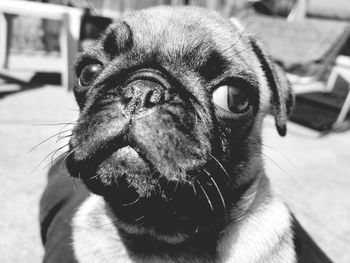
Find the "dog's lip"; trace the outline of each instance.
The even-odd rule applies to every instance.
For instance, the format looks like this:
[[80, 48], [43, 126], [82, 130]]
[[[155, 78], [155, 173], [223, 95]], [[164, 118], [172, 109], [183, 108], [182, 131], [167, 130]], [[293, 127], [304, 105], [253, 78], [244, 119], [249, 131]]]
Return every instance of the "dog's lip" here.
[[[147, 187], [149, 195], [140, 195], [137, 189], [128, 182], [124, 176], [118, 177], [117, 183], [112, 186], [101, 186], [97, 193], [102, 194], [106, 200], [111, 206], [117, 218], [123, 222], [148, 228], [150, 227], [161, 233], [170, 234], [178, 231], [186, 233], [193, 232], [196, 227], [211, 221], [226, 214], [225, 204], [221, 205], [216, 188], [209, 186], [210, 181], [208, 176], [203, 175], [203, 177], [208, 177], [207, 181], [201, 180], [197, 175], [185, 181], [170, 180], [157, 172], [153, 175], [149, 175], [154, 168], [150, 167], [143, 176], [151, 176], [155, 177], [156, 185], [151, 184]], [[150, 164], [135, 148], [131, 146], [130, 139], [127, 133], [118, 137], [118, 143], [115, 143], [111, 154], [102, 158], [101, 164], [109, 158], [114, 158], [113, 154], [121, 154], [122, 149], [131, 147], [130, 151], [141, 160], [145, 162], [142, 166]], [[152, 187], [157, 187], [161, 187], [156, 191]], [[104, 193], [108, 192], [108, 196]]]
[[[180, 231], [186, 232], [194, 230], [198, 224], [199, 221], [203, 222], [203, 218], [209, 218], [210, 213], [208, 210], [205, 214], [202, 209], [197, 210], [200, 200], [196, 197], [194, 193], [188, 193], [184, 195], [184, 190], [192, 191], [192, 187], [188, 184], [184, 189], [177, 190], [182, 192], [178, 193], [182, 197], [165, 197], [159, 194], [155, 194], [148, 197], [135, 197], [135, 200], [123, 203], [121, 203], [115, 198], [112, 200], [108, 198], [107, 200], [118, 219], [128, 224], [136, 225], [148, 228], [154, 228], [161, 233], [169, 233]], [[201, 211], [204, 213], [200, 215]]]
[[[110, 196], [107, 200], [112, 207], [119, 219], [127, 223], [145, 226], [151, 226], [155, 227], [162, 232], [177, 228], [191, 230], [197, 225], [204, 224], [213, 220], [226, 214], [226, 208], [220, 203], [214, 199], [209, 203], [204, 194], [200, 192], [199, 186], [195, 189], [194, 184], [190, 182], [180, 183], [177, 181], [169, 181], [161, 176], [158, 180], [162, 186], [163, 191], [151, 195], [146, 197], [141, 197], [134, 193], [134, 198], [127, 201], [122, 201], [114, 196]], [[204, 186], [211, 197], [213, 197], [206, 185]], [[166, 190], [164, 185], [169, 185]]]

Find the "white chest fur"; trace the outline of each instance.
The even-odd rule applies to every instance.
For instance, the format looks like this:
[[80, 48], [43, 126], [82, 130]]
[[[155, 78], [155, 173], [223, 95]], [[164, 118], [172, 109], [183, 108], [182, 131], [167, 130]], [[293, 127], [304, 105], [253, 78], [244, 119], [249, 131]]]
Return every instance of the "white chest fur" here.
[[[296, 259], [293, 242], [291, 228], [291, 221], [289, 212], [286, 206], [277, 198], [271, 194], [268, 181], [266, 179], [260, 182], [259, 191], [244, 217], [227, 228], [217, 247], [220, 259], [219, 262], [246, 263], [295, 263]], [[75, 256], [79, 262], [90, 263], [98, 263], [133, 262], [119, 237], [118, 232], [113, 221], [113, 217], [109, 216], [103, 198], [92, 194], [80, 207], [73, 220], [73, 244]], [[158, 261], [155, 257], [153, 263]]]
[[73, 245], [75, 256], [79, 262], [90, 263], [101, 263], [130, 262], [127, 252], [120, 239], [116, 228], [112, 219], [108, 214], [105, 207], [105, 203], [102, 197], [92, 194], [80, 207], [73, 220]]
[[275, 196], [270, 195], [266, 190], [260, 188], [260, 192], [244, 218], [239, 221], [234, 223], [224, 235], [218, 248], [223, 257], [223, 262], [231, 263], [297, 263], [293, 240], [293, 234], [291, 228], [291, 219], [289, 211], [285, 204]]

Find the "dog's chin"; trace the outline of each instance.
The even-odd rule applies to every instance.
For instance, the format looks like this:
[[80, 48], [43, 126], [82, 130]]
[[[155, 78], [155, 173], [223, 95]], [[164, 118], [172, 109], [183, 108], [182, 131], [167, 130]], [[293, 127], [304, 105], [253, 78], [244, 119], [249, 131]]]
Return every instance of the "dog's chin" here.
[[131, 146], [126, 146], [119, 149], [107, 157], [94, 168], [95, 175], [85, 179], [84, 181], [88, 188], [97, 194], [102, 195], [109, 206], [112, 213], [116, 218], [117, 226], [127, 232], [135, 234], [148, 234], [160, 239], [167, 240], [173, 242], [179, 242], [197, 232], [199, 227], [204, 226], [211, 222], [218, 220], [218, 216], [223, 214], [222, 207], [222, 203], [218, 203], [213, 199], [208, 201], [212, 192], [206, 182], [198, 183], [201, 181], [195, 176], [189, 176], [188, 180], [183, 178], [171, 180], [167, 178], [154, 169], [150, 163], [139, 155]]

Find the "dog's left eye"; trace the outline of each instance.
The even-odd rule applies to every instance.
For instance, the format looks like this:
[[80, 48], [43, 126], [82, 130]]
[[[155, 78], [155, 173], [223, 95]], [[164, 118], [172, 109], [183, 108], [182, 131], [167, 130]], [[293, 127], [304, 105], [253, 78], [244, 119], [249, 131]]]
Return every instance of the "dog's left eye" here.
[[81, 86], [87, 86], [91, 85], [102, 70], [102, 66], [99, 64], [91, 64], [84, 67], [81, 72], [78, 81], [78, 85]]
[[251, 107], [250, 100], [246, 93], [245, 93], [240, 89], [236, 87], [228, 85], [223, 85], [219, 87], [213, 92], [213, 101], [216, 105], [217, 106], [226, 111], [228, 111], [237, 114], [243, 114], [247, 112]]

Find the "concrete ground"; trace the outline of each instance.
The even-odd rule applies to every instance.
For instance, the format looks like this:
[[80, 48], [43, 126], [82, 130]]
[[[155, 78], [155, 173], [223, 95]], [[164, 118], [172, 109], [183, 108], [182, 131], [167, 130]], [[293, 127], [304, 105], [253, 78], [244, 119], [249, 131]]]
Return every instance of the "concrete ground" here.
[[[0, 244], [0, 262], [40, 262], [43, 254], [40, 238], [38, 223], [38, 202], [46, 181], [45, 174], [50, 161], [50, 157], [44, 160], [47, 155], [64, 144], [64, 140], [57, 142], [57, 136], [44, 142], [32, 151], [29, 150], [39, 143], [63, 130], [62, 137], [69, 132], [63, 123], [68, 123], [76, 119], [78, 114], [72, 93], [65, 90], [61, 87], [48, 85], [2, 96], [7, 89], [18, 89], [16, 85], [0, 84]], [[272, 117], [267, 116], [263, 132], [264, 138], [264, 154], [268, 173], [277, 190], [290, 206], [301, 222], [330, 257], [336, 262], [345, 263], [350, 262], [350, 132], [334, 133], [322, 137], [316, 132], [292, 123], [288, 127], [288, 135], [284, 138], [279, 137], [275, 130]]]

